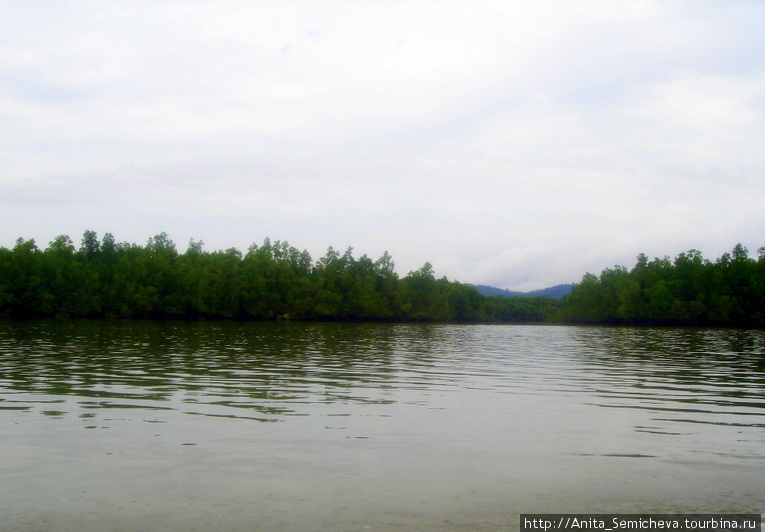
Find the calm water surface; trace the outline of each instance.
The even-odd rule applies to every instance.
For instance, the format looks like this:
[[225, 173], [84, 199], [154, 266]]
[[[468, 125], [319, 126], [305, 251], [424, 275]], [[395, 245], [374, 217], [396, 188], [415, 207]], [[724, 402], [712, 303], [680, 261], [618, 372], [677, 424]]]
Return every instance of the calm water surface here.
[[754, 512], [765, 512], [765, 331], [741, 330], [633, 329], [559, 326], [73, 322], [0, 322], [0, 513], [3, 531], [488, 531], [517, 530], [520, 512], [603, 512]]

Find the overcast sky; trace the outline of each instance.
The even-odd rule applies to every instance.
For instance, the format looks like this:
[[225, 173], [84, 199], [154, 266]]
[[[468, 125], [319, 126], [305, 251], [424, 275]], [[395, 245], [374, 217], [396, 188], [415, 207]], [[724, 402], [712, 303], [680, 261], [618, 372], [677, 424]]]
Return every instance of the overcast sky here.
[[663, 257], [696, 248], [712, 261], [741, 241], [754, 257], [765, 241], [765, 1], [588, 1], [382, 1], [5, 1], [0, 4], [0, 246], [12, 248], [17, 238], [34, 238], [42, 249], [58, 234], [68, 234], [78, 247], [85, 229], [140, 245], [165, 230], [183, 253], [191, 238], [204, 241], [206, 250], [247, 247], [268, 238], [285, 241], [319, 259], [330, 246], [376, 259], [388, 250], [402, 276], [430, 261], [438, 277], [525, 291], [573, 281], [617, 264], [633, 267], [638, 253]]

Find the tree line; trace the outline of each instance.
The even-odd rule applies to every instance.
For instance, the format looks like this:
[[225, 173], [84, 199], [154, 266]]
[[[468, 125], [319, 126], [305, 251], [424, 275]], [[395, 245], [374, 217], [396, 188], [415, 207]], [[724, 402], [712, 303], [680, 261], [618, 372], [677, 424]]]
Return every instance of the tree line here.
[[252, 244], [244, 254], [235, 248], [206, 252], [201, 241], [192, 240], [182, 254], [165, 232], [148, 239], [145, 246], [116, 241], [109, 232], [100, 240], [94, 231], [85, 231], [78, 249], [67, 235], [58, 236], [43, 250], [32, 240], [18, 239], [12, 250], [0, 246], [0, 317], [67, 317], [151, 319], [344, 320], [508, 322], [543, 322], [597, 324], [719, 326], [765, 327], [765, 247], [758, 249], [758, 259], [750, 258], [748, 250], [740, 244], [713, 262], [705, 259], [697, 249], [682, 253], [672, 260], [667, 257], [650, 260], [642, 253], [631, 270], [621, 265], [606, 269], [598, 276], [587, 272], [562, 301], [545, 297], [483, 296], [475, 287], [435, 276], [430, 262], [400, 278], [387, 251], [375, 261], [366, 255], [355, 257], [350, 246], [343, 254], [331, 247], [315, 262], [307, 251], [294, 248], [285, 241], [265, 239], [261, 245]]
[[338, 320], [529, 322], [547, 321], [558, 309], [561, 302], [548, 298], [483, 297], [474, 287], [436, 277], [430, 262], [401, 278], [396, 272], [391, 256], [386, 252], [376, 261], [366, 256], [354, 257], [352, 247], [341, 253], [330, 247], [324, 256], [314, 261], [306, 250], [301, 251], [284, 242], [265, 239], [261, 245], [252, 244], [244, 254], [235, 248], [211, 252], [204, 250], [202, 241], [191, 240], [182, 254], [165, 232], [149, 238], [145, 246], [118, 241], [108, 232], [100, 241], [95, 231], [85, 231], [78, 249], [68, 235], [58, 236], [43, 250], [33, 240], [19, 238], [12, 249], [0, 248], [0, 317], [66, 317], [151, 319]]
[[758, 249], [758, 259], [750, 258], [746, 247], [738, 243], [730, 253], [726, 253], [714, 262], [704, 259], [700, 251], [692, 250], [679, 254], [673, 261], [667, 257], [650, 260], [643, 254], [639, 255], [635, 266], [630, 270], [620, 265], [606, 269], [598, 276], [588, 273], [573, 288], [560, 310], [555, 316], [555, 320], [575, 323], [680, 325], [699, 326], [736, 326], [765, 327], [765, 247]]

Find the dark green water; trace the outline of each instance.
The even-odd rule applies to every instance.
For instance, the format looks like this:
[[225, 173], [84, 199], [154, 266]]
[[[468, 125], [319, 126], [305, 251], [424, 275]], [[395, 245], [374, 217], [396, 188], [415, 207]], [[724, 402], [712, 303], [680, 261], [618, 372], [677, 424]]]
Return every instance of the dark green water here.
[[765, 332], [741, 330], [635, 329], [536, 326], [87, 322], [0, 322], [0, 528], [4, 531], [474, 531], [517, 530], [519, 513], [545, 512], [764, 513], [765, 501]]

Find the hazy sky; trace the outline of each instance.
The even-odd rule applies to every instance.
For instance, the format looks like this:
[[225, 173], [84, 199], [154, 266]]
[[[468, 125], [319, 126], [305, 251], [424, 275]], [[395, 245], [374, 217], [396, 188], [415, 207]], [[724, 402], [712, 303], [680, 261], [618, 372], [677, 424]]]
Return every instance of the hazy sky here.
[[753, 255], [765, 242], [765, 2], [727, 0], [387, 1], [5, 1], [0, 4], [0, 246], [12, 248], [17, 237], [34, 238], [42, 249], [58, 234], [68, 234], [78, 246], [85, 229], [140, 244], [165, 230], [183, 253], [190, 238], [204, 241], [206, 250], [247, 247], [269, 236], [321, 257], [329, 246], [377, 259], [388, 249], [402, 275], [431, 261], [439, 278], [525, 290], [580, 280], [583, 274], [619, 264], [632, 267], [638, 253], [671, 257], [694, 247], [713, 260], [741, 241]]

